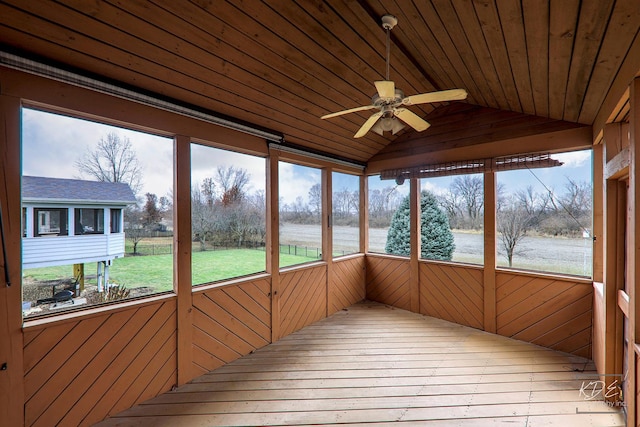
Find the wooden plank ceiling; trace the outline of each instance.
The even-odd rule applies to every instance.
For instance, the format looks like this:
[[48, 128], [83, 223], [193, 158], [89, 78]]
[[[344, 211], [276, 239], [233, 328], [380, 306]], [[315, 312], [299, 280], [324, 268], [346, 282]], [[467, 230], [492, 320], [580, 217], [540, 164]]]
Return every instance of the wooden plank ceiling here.
[[[401, 134], [379, 136], [371, 132], [359, 140], [352, 137], [371, 111], [322, 120], [318, 117], [331, 112], [368, 104], [374, 91], [373, 81], [385, 79], [385, 34], [379, 19], [385, 12], [398, 16], [399, 24], [392, 32], [390, 77], [406, 95], [462, 87], [470, 93], [466, 103], [490, 108], [591, 125], [639, 32], [640, 16], [637, 0], [570, 0], [551, 2], [500, 0], [435, 0], [428, 2], [392, 0], [326, 1], [321, 0], [289, 1], [130, 0], [86, 1], [9, 0], [0, 2], [0, 48], [84, 71], [202, 108], [285, 135], [286, 143], [364, 164]], [[425, 118], [438, 105], [412, 106], [410, 109]]]

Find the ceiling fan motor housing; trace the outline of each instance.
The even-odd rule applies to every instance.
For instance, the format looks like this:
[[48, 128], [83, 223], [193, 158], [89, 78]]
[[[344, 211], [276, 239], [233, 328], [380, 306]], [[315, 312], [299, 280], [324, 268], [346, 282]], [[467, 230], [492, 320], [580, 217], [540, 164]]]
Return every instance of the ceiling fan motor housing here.
[[392, 29], [397, 25], [398, 21], [396, 17], [392, 15], [388, 14], [386, 14], [381, 17], [382, 22], [382, 27], [386, 30], [390, 30]]

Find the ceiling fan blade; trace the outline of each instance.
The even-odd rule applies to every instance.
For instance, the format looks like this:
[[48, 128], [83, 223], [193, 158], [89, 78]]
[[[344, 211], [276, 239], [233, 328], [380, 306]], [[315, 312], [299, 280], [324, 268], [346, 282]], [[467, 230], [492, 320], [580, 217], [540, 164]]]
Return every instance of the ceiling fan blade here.
[[398, 108], [394, 110], [394, 115], [409, 125], [417, 131], [423, 131], [427, 129], [430, 125], [430, 124], [411, 111], [405, 108]]
[[369, 110], [374, 108], [378, 108], [373, 105], [368, 105], [370, 106], [363, 106], [337, 112], [325, 115], [320, 118], [323, 119], [327, 119], [335, 117], [346, 114], [360, 111]]
[[370, 116], [354, 136], [354, 138], [359, 138], [363, 136], [373, 127], [377, 120], [381, 117], [383, 113], [381, 112], [377, 112]]
[[420, 94], [409, 96], [404, 98], [402, 102], [405, 105], [413, 105], [427, 103], [449, 101], [466, 99], [467, 95], [466, 90], [462, 89], [453, 89], [447, 90]]
[[374, 83], [378, 92], [379, 98], [395, 98], [395, 83], [392, 81], [375, 81]]

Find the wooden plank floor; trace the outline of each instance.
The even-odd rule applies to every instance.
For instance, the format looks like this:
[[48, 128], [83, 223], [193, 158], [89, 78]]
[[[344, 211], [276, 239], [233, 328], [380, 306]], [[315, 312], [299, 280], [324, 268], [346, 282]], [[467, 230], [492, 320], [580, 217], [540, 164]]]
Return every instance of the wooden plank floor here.
[[596, 379], [591, 361], [459, 325], [370, 302], [355, 305], [201, 377], [179, 388], [121, 413], [103, 422], [98, 426], [178, 426], [182, 427], [292, 425], [370, 425], [381, 426], [395, 424], [439, 426], [612, 426], [625, 425], [621, 413], [600, 401], [587, 401], [580, 391], [582, 385]]

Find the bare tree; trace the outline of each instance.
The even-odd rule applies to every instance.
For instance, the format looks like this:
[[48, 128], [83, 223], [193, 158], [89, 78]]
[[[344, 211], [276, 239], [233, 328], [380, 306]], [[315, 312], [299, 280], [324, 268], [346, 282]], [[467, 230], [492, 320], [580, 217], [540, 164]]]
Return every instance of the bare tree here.
[[313, 214], [317, 216], [318, 220], [320, 217], [322, 206], [321, 188], [320, 184], [314, 184], [310, 189], [308, 193], [309, 203], [309, 208]]
[[197, 184], [192, 189], [191, 193], [192, 231], [194, 238], [199, 241], [201, 250], [205, 252], [207, 242], [211, 240], [215, 230], [215, 217], [214, 206], [207, 193], [207, 189], [211, 188], [204, 182], [199, 189]]
[[533, 216], [529, 214], [517, 197], [512, 197], [497, 213], [497, 227], [499, 234], [500, 243], [506, 254], [509, 267], [511, 267], [513, 262], [513, 258], [516, 253], [517, 246], [526, 235], [531, 226]]
[[457, 200], [462, 203], [462, 208], [469, 221], [469, 225], [473, 228], [479, 228], [481, 224], [484, 202], [484, 185], [482, 177], [470, 175], [464, 175], [455, 178], [450, 186], [451, 192], [455, 195]]
[[99, 181], [106, 182], [112, 182], [127, 183], [136, 195], [142, 187], [142, 168], [132, 147], [131, 141], [126, 137], [121, 138], [116, 132], [110, 132], [98, 142], [98, 146], [92, 151], [88, 151], [77, 160], [75, 164], [81, 174], [94, 178]]
[[247, 170], [241, 168], [219, 166], [216, 170], [215, 182], [220, 189], [221, 193], [219, 196], [221, 202], [226, 206], [233, 204], [241, 200], [245, 195], [247, 186], [249, 182], [250, 176]]

